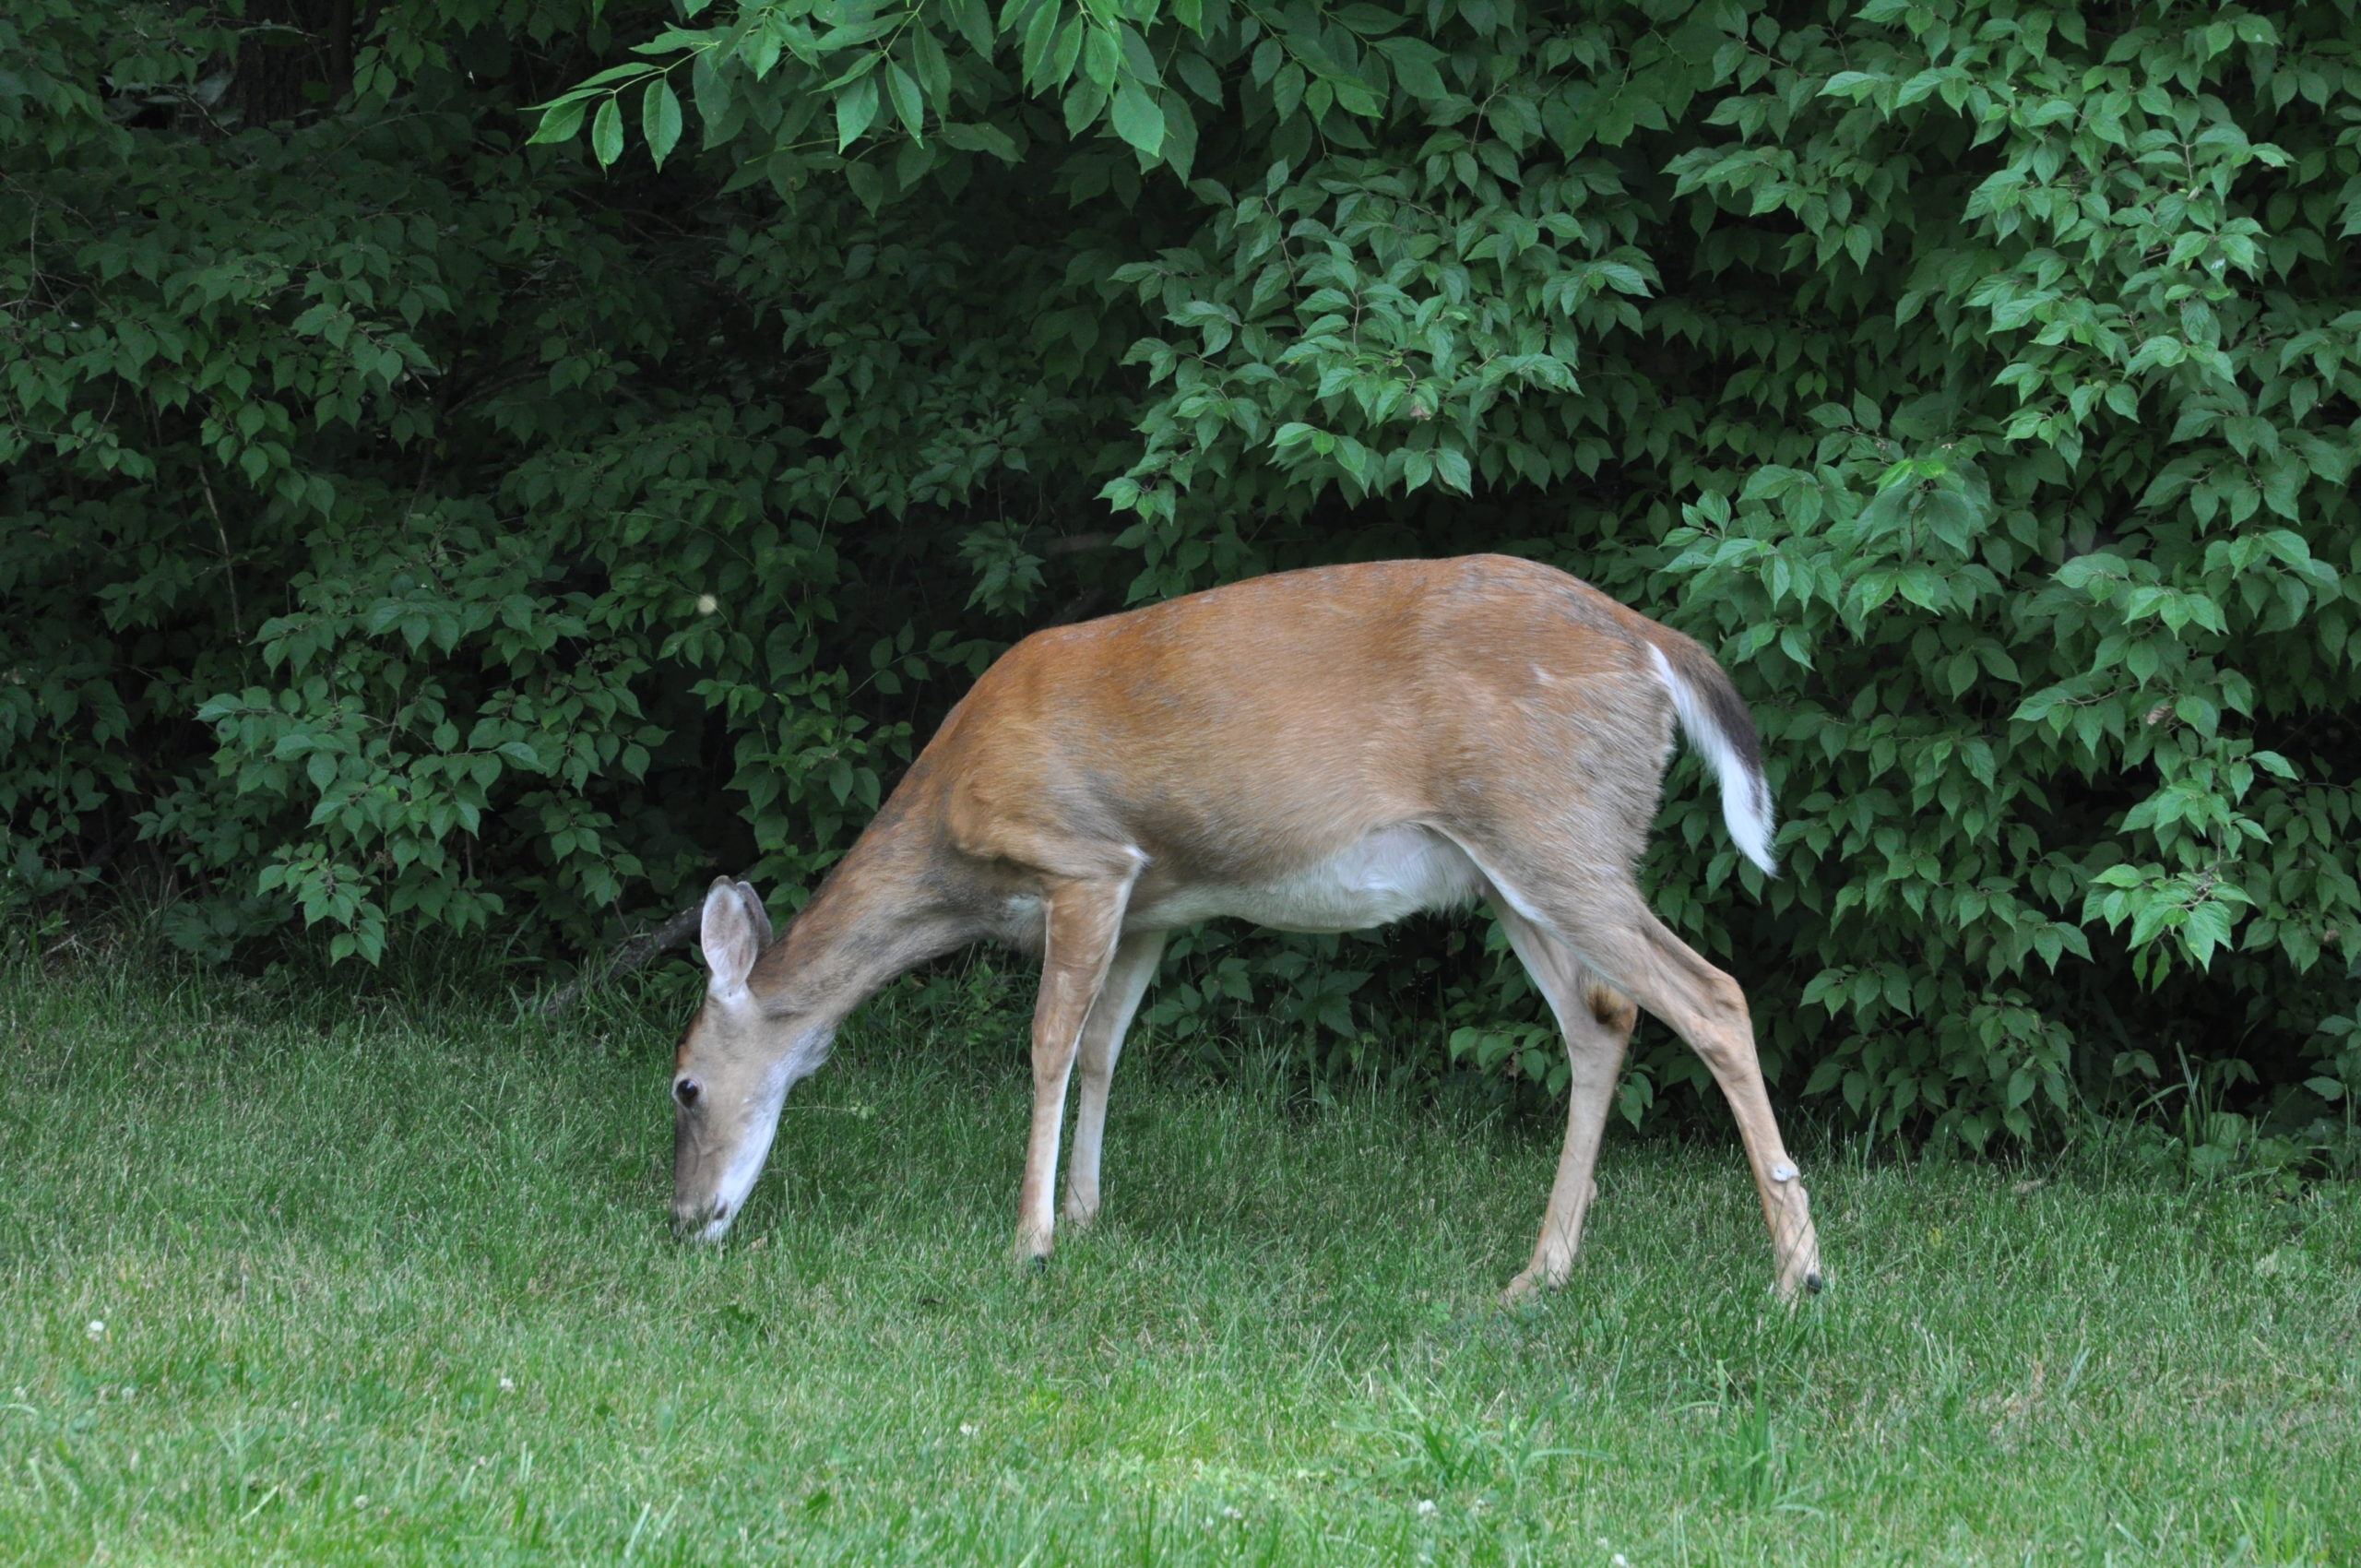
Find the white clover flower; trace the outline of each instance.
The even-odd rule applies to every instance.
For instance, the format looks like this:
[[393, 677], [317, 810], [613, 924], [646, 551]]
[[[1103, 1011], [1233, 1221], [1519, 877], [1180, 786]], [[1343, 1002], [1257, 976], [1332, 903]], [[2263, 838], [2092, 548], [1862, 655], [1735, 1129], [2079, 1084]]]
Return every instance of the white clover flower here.
[[1432, 1499], [1419, 1499], [1416, 1506], [1416, 1512], [1422, 1516], [1432, 1515], [1437, 1512], [1438, 1504]]
[[504, 1375], [498, 1379], [498, 1386], [502, 1392], [514, 1392], [516, 1385], [515, 1381], [511, 1377]]
[[106, 1335], [107, 1325], [103, 1320], [94, 1319], [89, 1321], [86, 1326], [86, 1336], [92, 1340], [99, 1340]]
[[980, 1429], [973, 1422], [962, 1422], [958, 1429], [958, 1434], [964, 1438], [974, 1438]]

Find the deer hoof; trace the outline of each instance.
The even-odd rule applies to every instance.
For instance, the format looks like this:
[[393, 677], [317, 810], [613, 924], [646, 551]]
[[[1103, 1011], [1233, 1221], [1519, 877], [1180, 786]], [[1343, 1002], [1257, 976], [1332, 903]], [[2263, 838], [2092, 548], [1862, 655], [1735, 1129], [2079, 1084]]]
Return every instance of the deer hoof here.
[[1552, 1277], [1543, 1267], [1532, 1266], [1516, 1276], [1501, 1292], [1503, 1305], [1518, 1305], [1538, 1301], [1565, 1283], [1564, 1277]]

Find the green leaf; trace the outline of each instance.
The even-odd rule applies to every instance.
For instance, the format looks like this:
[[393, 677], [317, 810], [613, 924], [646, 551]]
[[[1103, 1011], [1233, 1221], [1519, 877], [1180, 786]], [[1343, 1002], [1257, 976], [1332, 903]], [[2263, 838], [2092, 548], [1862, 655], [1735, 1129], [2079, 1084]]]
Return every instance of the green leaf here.
[[952, 77], [948, 60], [933, 30], [919, 25], [910, 30], [911, 60], [914, 72], [931, 100], [947, 105], [952, 98]]
[[591, 142], [595, 157], [602, 168], [611, 167], [620, 159], [624, 142], [622, 117], [617, 98], [611, 93], [602, 102], [593, 122]]
[[963, 150], [985, 152], [1004, 161], [1014, 164], [1021, 154], [1008, 132], [996, 125], [982, 124], [979, 125], [944, 125], [939, 128], [939, 138], [947, 145]]
[[1085, 26], [1081, 62], [1086, 79], [1102, 89], [1113, 92], [1122, 73], [1121, 50], [1115, 35], [1109, 28], [1100, 26]]
[[815, 56], [835, 53], [874, 42], [896, 30], [905, 21], [905, 12], [887, 6], [867, 18], [832, 27], [814, 41], [813, 50]]
[[[1052, 0], [1039, 0], [1031, 13], [1023, 40], [1021, 53], [1021, 68], [1025, 82], [1037, 89], [1057, 84], [1050, 77], [1053, 46], [1058, 40], [1062, 15], [1061, 6]], [[1075, 25], [1072, 18], [1066, 18], [1068, 27]]]
[[1193, 48], [1183, 48], [1177, 55], [1174, 67], [1183, 84], [1207, 104], [1217, 107], [1225, 101], [1222, 85], [1217, 69], [1205, 55]]
[[1110, 119], [1114, 131], [1145, 159], [1154, 160], [1161, 156], [1167, 125], [1161, 107], [1128, 77], [1116, 89], [1112, 102]]
[[658, 72], [660, 67], [642, 62], [630, 62], [602, 69], [576, 84], [573, 93], [587, 95], [587, 90], [604, 87], [615, 87]]
[[1162, 94], [1162, 111], [1165, 122], [1165, 138], [1161, 155], [1167, 165], [1184, 182], [1190, 178], [1197, 151], [1198, 135], [1194, 117], [1182, 95], [1172, 90]]
[[865, 75], [839, 90], [836, 102], [836, 115], [837, 130], [837, 149], [841, 154], [868, 131], [876, 117], [880, 104], [875, 75]]
[[1415, 98], [1430, 102], [1449, 95], [1438, 67], [1444, 55], [1433, 46], [1420, 39], [1404, 36], [1380, 39], [1375, 45], [1392, 66], [1397, 81]]
[[677, 98], [667, 77], [658, 77], [651, 80], [643, 96], [642, 129], [654, 162], [659, 167], [679, 141], [682, 131], [682, 113]]
[[882, 208], [886, 195], [884, 176], [877, 167], [868, 162], [856, 160], [846, 163], [843, 172], [848, 184], [864, 208], [873, 214]]
[[692, 68], [692, 95], [707, 132], [707, 146], [714, 145], [718, 128], [729, 120], [736, 101], [716, 64], [717, 52], [706, 51], [697, 53]]
[[527, 145], [563, 143], [571, 139], [578, 131], [587, 108], [587, 101], [576, 96], [557, 101], [543, 110], [539, 123]]
[[1472, 495], [1472, 470], [1468, 457], [1465, 452], [1454, 448], [1444, 447], [1436, 449], [1434, 456], [1436, 476], [1442, 484], [1464, 494]]
[[925, 102], [918, 81], [900, 63], [890, 64], [887, 73], [888, 87], [896, 115], [904, 128], [913, 138], [921, 140], [925, 115]]

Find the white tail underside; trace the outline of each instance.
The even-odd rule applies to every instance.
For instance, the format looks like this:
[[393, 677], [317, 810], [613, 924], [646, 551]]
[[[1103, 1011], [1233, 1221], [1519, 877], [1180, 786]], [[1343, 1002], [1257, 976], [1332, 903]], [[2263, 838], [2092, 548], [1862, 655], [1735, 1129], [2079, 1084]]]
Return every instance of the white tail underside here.
[[1718, 777], [1726, 823], [1738, 849], [1767, 874], [1776, 874], [1776, 864], [1772, 847], [1774, 826], [1767, 784], [1759, 768], [1742, 758], [1723, 729], [1688, 684], [1678, 676], [1661, 649], [1649, 646], [1658, 674], [1671, 694], [1681, 728], [1688, 739], [1710, 762]]

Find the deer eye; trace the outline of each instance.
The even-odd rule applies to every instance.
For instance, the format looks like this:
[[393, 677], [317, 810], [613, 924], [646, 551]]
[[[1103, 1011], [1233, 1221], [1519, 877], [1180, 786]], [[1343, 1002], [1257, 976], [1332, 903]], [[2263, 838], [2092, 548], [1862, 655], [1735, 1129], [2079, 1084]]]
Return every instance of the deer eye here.
[[697, 1081], [684, 1077], [675, 1083], [674, 1095], [679, 1104], [684, 1108], [694, 1107], [697, 1102], [701, 1090]]

